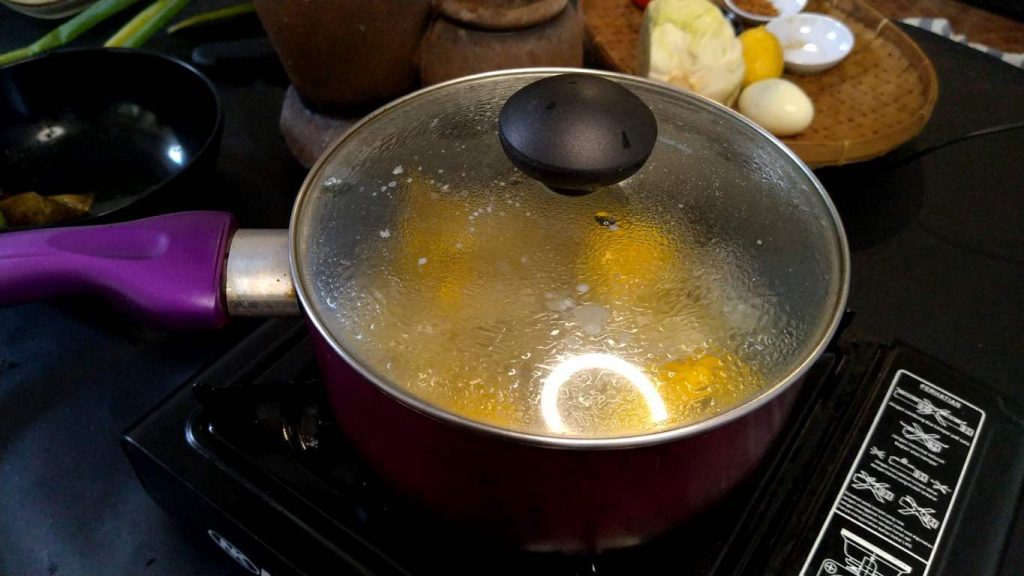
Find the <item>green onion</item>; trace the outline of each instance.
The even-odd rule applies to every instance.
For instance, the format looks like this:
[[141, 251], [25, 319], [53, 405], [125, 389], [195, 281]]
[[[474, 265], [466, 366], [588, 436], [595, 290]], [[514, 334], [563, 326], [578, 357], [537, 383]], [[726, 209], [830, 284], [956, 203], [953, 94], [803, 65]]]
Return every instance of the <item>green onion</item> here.
[[61, 46], [73, 40], [107, 18], [134, 4], [138, 0], [100, 0], [79, 14], [40, 38], [35, 42], [29, 45], [0, 55], [0, 67], [38, 54], [50, 49]]
[[157, 31], [162, 28], [186, 6], [190, 0], [158, 0], [141, 12], [108, 40], [103, 46], [110, 47], [119, 47], [136, 48], [141, 46]]
[[213, 23], [220, 21], [255, 12], [255, 6], [250, 2], [220, 9], [197, 14], [181, 21], [167, 28], [167, 34], [173, 34], [183, 29]]
[[116, 47], [123, 46], [123, 43], [140, 29], [161, 7], [161, 2], [157, 1], [152, 4], [140, 12], [120, 29], [110, 38], [104, 44], [105, 47]]

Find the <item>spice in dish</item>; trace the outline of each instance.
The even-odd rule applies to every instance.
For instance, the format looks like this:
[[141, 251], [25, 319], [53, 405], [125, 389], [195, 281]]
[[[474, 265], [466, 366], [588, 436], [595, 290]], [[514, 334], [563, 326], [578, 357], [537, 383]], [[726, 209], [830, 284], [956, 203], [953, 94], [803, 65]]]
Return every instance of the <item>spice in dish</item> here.
[[772, 17], [780, 15], [778, 11], [771, 0], [733, 0], [736, 7], [746, 12], [761, 16]]

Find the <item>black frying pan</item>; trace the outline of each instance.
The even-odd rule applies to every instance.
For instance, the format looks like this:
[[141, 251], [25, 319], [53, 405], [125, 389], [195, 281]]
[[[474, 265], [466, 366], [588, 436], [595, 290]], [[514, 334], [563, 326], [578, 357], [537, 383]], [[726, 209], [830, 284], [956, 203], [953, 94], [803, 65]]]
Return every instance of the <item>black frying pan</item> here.
[[34, 190], [40, 194], [95, 194], [90, 214], [67, 223], [84, 223], [108, 218], [115, 213], [136, 216], [139, 210], [125, 210], [130, 206], [161, 204], [162, 196], [187, 193], [179, 184], [186, 177], [214, 166], [222, 125], [220, 105], [213, 84], [192, 67], [180, 61], [154, 53], [119, 49], [77, 49], [58, 51], [0, 68], [0, 192], [11, 195]]

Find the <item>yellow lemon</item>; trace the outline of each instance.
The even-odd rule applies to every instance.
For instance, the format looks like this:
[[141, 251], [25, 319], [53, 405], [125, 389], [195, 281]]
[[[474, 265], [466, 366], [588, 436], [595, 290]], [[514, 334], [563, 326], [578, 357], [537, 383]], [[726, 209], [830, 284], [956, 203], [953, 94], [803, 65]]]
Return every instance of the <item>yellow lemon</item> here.
[[776, 37], [763, 26], [745, 30], [738, 38], [741, 42], [745, 67], [745, 73], [742, 85], [745, 87], [755, 82], [770, 78], [777, 78], [781, 76], [784, 68], [783, 53], [781, 46]]

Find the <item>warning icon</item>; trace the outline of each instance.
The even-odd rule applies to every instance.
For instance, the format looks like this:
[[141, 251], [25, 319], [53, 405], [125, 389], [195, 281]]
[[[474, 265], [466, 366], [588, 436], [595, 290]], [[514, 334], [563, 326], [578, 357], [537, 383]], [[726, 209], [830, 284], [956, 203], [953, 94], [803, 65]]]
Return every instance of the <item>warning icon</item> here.
[[903, 562], [859, 536], [846, 529], [841, 529], [841, 535], [844, 541], [844, 547], [845, 559], [838, 561], [827, 559], [823, 561], [816, 576], [830, 576], [834, 575], [851, 576], [898, 576], [909, 575], [912, 569], [908, 564]]

